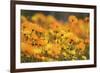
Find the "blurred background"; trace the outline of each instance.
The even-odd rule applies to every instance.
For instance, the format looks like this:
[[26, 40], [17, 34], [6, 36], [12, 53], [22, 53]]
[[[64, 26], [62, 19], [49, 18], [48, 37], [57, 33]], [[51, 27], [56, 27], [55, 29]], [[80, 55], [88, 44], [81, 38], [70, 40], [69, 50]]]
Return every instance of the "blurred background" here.
[[25, 16], [30, 18], [37, 13], [42, 13], [47, 16], [47, 15], [51, 15], [55, 17], [57, 20], [64, 21], [64, 22], [67, 21], [68, 17], [71, 15], [73, 15], [80, 19], [87, 17], [89, 17], [89, 13], [81, 13], [77, 12], [79, 13], [75, 12], [60, 12], [56, 11], [58, 12], [54, 11], [44, 11], [30, 10], [21, 10], [21, 15]]

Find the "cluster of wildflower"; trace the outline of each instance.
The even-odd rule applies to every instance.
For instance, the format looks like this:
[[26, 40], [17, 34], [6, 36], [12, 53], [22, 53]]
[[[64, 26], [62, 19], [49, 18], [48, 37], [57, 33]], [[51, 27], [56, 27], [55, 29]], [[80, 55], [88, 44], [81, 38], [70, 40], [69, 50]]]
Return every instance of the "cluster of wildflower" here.
[[83, 18], [85, 19], [80, 19], [73, 15], [71, 15], [67, 18], [66, 22], [63, 22], [63, 23], [56, 19], [54, 16], [50, 15], [47, 16], [42, 13], [37, 13], [32, 16], [31, 15], [31, 19], [26, 18], [28, 17], [22, 16], [21, 17], [21, 62], [37, 62], [60, 61], [78, 60], [84, 60], [89, 59], [89, 18], [87, 17]]

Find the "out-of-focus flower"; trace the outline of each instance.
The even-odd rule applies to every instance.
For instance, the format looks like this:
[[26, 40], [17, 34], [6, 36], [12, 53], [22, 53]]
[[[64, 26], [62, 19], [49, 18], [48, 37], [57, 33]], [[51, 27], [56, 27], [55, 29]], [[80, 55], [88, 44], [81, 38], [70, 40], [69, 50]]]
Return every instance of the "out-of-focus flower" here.
[[76, 16], [72, 15], [71, 14], [68, 18], [68, 22], [73, 25], [77, 24], [78, 22], [78, 20]]
[[80, 42], [77, 46], [76, 44], [76, 48], [81, 51], [84, 51], [85, 50], [85, 46], [84, 42]]
[[36, 14], [32, 16], [32, 19], [33, 23], [40, 24], [41, 25], [45, 23], [46, 21], [46, 16], [42, 13], [36, 13]]
[[85, 60], [88, 58], [86, 56], [82, 56], [82, 59]]
[[90, 39], [88, 38], [86, 38], [84, 42], [87, 44], [91, 43], [90, 42]]
[[21, 52], [22, 52], [27, 55], [31, 55], [35, 52], [33, 52], [33, 47], [29, 44], [21, 42]]
[[89, 17], [85, 17], [84, 22], [85, 20], [85, 23], [89, 24]]
[[48, 17], [47, 15], [47, 23], [51, 29], [52, 28], [54, 30], [60, 26], [60, 24], [56, 19], [54, 16], [49, 15]]
[[25, 16], [21, 16], [21, 23], [27, 22], [28, 21], [26, 17]]

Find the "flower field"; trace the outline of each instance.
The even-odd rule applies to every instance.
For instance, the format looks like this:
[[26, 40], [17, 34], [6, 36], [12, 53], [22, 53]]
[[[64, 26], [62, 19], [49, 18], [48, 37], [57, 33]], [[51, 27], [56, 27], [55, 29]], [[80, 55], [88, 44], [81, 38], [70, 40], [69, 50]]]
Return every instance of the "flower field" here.
[[58, 20], [55, 16], [51, 15], [50, 14], [46, 15], [45, 14], [41, 12], [42, 13], [36, 13], [30, 17], [23, 15], [21, 15], [21, 32], [20, 30], [21, 38], [21, 61], [22, 63], [29, 62], [41, 62], [58, 61], [65, 61], [82, 60], [88, 60], [89, 58], [89, 49], [90, 41], [89, 37], [90, 33], [89, 25], [89, 17], [87, 16], [83, 18], [80, 18], [74, 15], [68, 15], [70, 16], [66, 17], [66, 21], [62, 21]]

